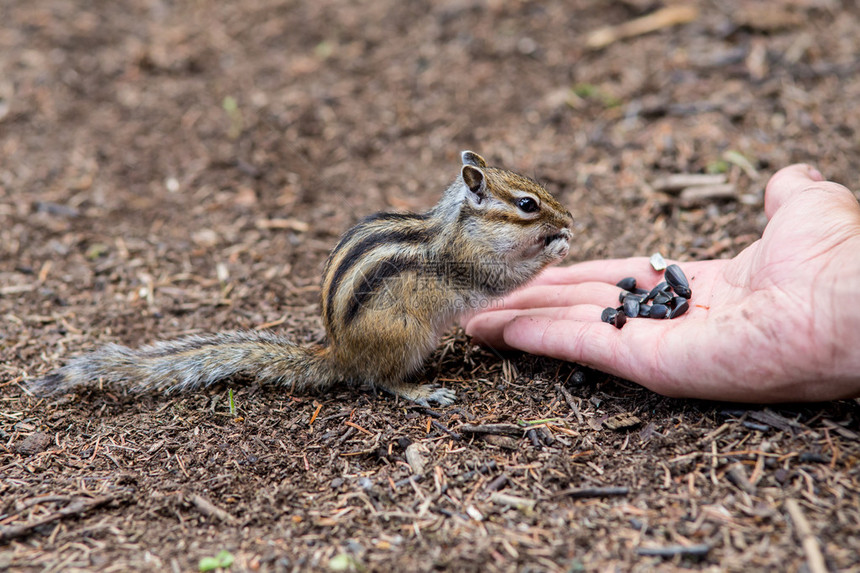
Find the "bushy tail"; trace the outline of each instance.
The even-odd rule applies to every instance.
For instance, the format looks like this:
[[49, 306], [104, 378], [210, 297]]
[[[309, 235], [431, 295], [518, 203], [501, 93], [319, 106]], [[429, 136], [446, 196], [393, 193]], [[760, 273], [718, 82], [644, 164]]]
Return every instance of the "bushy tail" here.
[[203, 387], [236, 375], [252, 377], [263, 383], [292, 386], [298, 391], [323, 388], [340, 380], [331, 364], [329, 348], [320, 346], [300, 346], [284, 337], [264, 331], [238, 331], [199, 336], [195, 335], [169, 341], [162, 341], [136, 349], [110, 344], [91, 353], [77, 357], [54, 373], [29, 383], [30, 390], [36, 395], [50, 395], [68, 392], [78, 387], [96, 384], [100, 382], [121, 384], [134, 392], [144, 392], [153, 390], [180, 391]]

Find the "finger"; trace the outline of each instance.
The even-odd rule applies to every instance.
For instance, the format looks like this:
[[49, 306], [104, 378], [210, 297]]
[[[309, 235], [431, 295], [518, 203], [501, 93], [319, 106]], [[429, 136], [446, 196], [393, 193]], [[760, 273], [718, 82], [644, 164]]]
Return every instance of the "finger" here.
[[467, 334], [472, 337], [478, 342], [499, 349], [511, 348], [505, 343], [503, 334], [505, 327], [518, 317], [542, 317], [560, 320], [568, 320], [584, 322], [600, 322], [602, 307], [595, 305], [580, 305], [571, 307], [539, 308], [525, 310], [517, 309], [494, 310], [481, 313], [470, 319], [464, 328]]
[[633, 257], [624, 259], [595, 260], [579, 263], [566, 267], [555, 267], [548, 269], [534, 280], [530, 285], [553, 284], [569, 284], [587, 282], [599, 282], [615, 284], [623, 278], [630, 277], [636, 278], [637, 282], [647, 287], [656, 284], [662, 280], [662, 271], [655, 271], [651, 265], [647, 257]]
[[[625, 259], [599, 260], [585, 262], [566, 267], [550, 268], [527, 286], [506, 297], [502, 303], [505, 308], [524, 308], [530, 306], [550, 306], [540, 301], [540, 294], [552, 294], [551, 290], [532, 290], [554, 285], [582, 286], [583, 290], [560, 291], [552, 295], [556, 297], [554, 304], [564, 303], [565, 297], [570, 297], [570, 304], [593, 303], [608, 306], [617, 306], [617, 297], [620, 291], [615, 285], [622, 277], [636, 277], [637, 287], [650, 289], [664, 279], [662, 271], [655, 271], [646, 257], [634, 257]], [[707, 288], [728, 261], [724, 260], [711, 260], [679, 263], [694, 293], [700, 292], [702, 287]], [[610, 286], [609, 290], [598, 286], [600, 284]]]
[[503, 332], [504, 343], [508, 346], [532, 353], [580, 363], [634, 381], [651, 383], [662, 378], [662, 374], [659, 370], [654, 349], [661, 332], [672, 327], [665, 321], [638, 321], [634, 324], [628, 324], [620, 330], [600, 322], [587, 322], [572, 320], [557, 320], [543, 316], [520, 316], [508, 323]]
[[770, 219], [779, 208], [785, 204], [792, 198], [820, 182], [825, 180], [817, 169], [807, 164], [794, 164], [779, 170], [768, 181], [765, 192], [765, 215]]
[[570, 306], [582, 304], [597, 304], [607, 306], [617, 306], [620, 289], [613, 285], [607, 283], [593, 282], [586, 282], [577, 284], [552, 284], [529, 286], [519, 290], [504, 298], [501, 302], [501, 308], [510, 309], [542, 307], [553, 307]]

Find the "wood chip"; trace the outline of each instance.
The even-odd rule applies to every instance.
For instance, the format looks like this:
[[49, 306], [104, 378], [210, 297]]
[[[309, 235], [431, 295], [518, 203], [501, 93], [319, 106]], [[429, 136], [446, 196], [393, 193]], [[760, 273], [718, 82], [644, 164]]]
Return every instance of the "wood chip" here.
[[297, 219], [290, 218], [286, 219], [260, 219], [256, 221], [256, 225], [259, 229], [270, 230], [289, 230], [301, 233], [307, 232], [310, 228], [309, 224]]
[[727, 182], [726, 176], [722, 174], [701, 174], [684, 173], [669, 175], [655, 180], [651, 183], [651, 187], [656, 190], [669, 193], [678, 193], [684, 189], [691, 187], [721, 185]]
[[516, 450], [518, 446], [517, 441], [509, 437], [495, 434], [487, 434], [482, 436], [482, 439], [486, 442], [492, 445], [505, 449], [512, 450]]
[[755, 492], [755, 487], [748, 478], [743, 464], [739, 463], [735, 463], [726, 471], [726, 477], [736, 486], [743, 491], [751, 494]]
[[34, 432], [19, 442], [15, 447], [16, 452], [26, 455], [33, 455], [44, 451], [51, 443], [51, 437], [47, 434], [43, 432]]
[[497, 491], [503, 488], [508, 483], [509, 479], [506, 474], [501, 474], [487, 484], [488, 485], [484, 488], [488, 491]]
[[636, 549], [636, 554], [640, 556], [674, 557], [677, 556], [690, 556], [703, 557], [707, 555], [712, 548], [706, 544], [697, 544], [695, 545], [675, 545], [660, 547], [640, 547]]
[[598, 487], [576, 488], [571, 488], [557, 492], [553, 497], [563, 497], [565, 496], [575, 498], [589, 498], [606, 497], [627, 495], [630, 491], [628, 487], [613, 487]]
[[621, 413], [607, 418], [603, 423], [606, 427], [612, 430], [619, 430], [634, 427], [641, 424], [641, 420], [633, 414], [629, 413]]
[[405, 453], [406, 460], [412, 470], [413, 474], [423, 474], [426, 466], [426, 459], [424, 455], [428, 451], [427, 447], [420, 443], [416, 442], [411, 444], [406, 448]]
[[680, 194], [679, 199], [682, 206], [689, 207], [719, 200], [735, 200], [739, 197], [735, 185], [727, 183], [725, 184], [713, 185], [690, 187], [683, 189]]
[[501, 505], [507, 505], [526, 512], [532, 511], [537, 503], [535, 499], [531, 499], [498, 492], [494, 492], [490, 497], [490, 500]]
[[854, 440], [860, 440], [860, 434], [859, 434], [836, 423], [832, 421], [827, 419], [823, 419], [822, 424], [829, 428], [833, 430], [837, 433], [846, 438]]
[[748, 417], [752, 418], [757, 421], [777, 428], [793, 435], [799, 430], [804, 429], [802, 425], [781, 415], [776, 413], [769, 409], [761, 411], [752, 410], [748, 411]]
[[236, 519], [226, 511], [217, 506], [206, 498], [198, 494], [191, 494], [188, 498], [189, 502], [202, 514], [228, 524], [236, 522]]
[[34, 283], [35, 284], [27, 284], [13, 285], [2, 287], [0, 287], [0, 296], [14, 295], [32, 291], [36, 289], [39, 285]]
[[790, 10], [785, 7], [781, 7], [778, 3], [749, 3], [740, 7], [733, 15], [733, 19], [737, 24], [765, 32], [775, 32], [805, 25], [807, 21], [802, 14]]

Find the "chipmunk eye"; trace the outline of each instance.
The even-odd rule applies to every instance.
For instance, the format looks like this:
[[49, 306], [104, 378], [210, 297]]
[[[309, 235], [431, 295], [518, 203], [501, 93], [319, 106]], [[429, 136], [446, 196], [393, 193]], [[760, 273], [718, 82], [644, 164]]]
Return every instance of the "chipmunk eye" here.
[[517, 200], [516, 204], [519, 209], [525, 213], [533, 213], [538, 211], [539, 207], [538, 203], [534, 199], [530, 197], [524, 197]]

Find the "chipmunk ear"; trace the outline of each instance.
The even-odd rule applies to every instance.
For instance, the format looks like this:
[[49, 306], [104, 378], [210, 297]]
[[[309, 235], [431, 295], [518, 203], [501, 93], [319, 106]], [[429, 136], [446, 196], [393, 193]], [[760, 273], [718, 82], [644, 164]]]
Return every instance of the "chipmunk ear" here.
[[485, 196], [486, 183], [484, 173], [481, 169], [470, 164], [467, 164], [462, 167], [461, 173], [464, 182], [473, 195], [472, 199], [479, 205]]
[[481, 156], [474, 152], [467, 150], [461, 152], [461, 156], [463, 165], [469, 165], [480, 168], [486, 168], [487, 164], [485, 160]]

